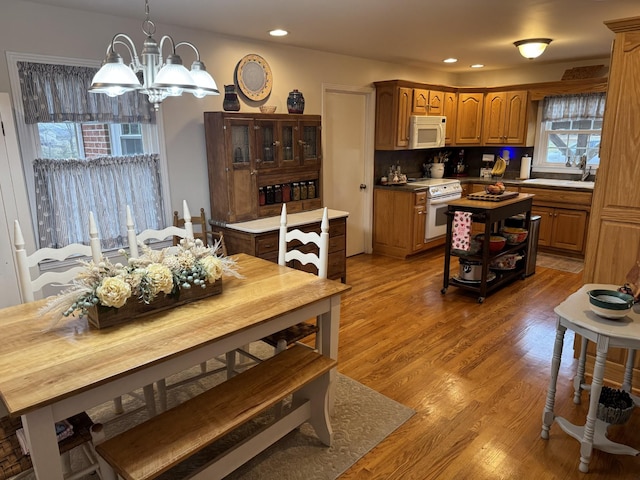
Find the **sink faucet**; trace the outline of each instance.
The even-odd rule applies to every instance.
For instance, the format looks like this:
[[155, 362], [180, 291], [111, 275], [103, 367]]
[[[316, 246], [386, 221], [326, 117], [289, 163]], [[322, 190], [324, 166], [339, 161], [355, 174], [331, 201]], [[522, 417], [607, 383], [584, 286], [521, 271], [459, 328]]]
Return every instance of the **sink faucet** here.
[[589, 176], [591, 171], [591, 166], [587, 166], [587, 160], [586, 155], [582, 155], [580, 159], [579, 167], [582, 169], [581, 181], [585, 181]]

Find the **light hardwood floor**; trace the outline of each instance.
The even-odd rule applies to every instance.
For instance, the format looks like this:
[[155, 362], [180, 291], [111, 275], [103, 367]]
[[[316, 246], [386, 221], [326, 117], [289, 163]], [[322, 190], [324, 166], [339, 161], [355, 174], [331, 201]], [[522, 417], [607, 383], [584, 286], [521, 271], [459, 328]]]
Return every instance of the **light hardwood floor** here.
[[[483, 304], [477, 304], [477, 295], [451, 286], [445, 295], [441, 295], [443, 260], [442, 250], [438, 249], [405, 261], [370, 255], [361, 255], [347, 259], [347, 282], [354, 288], [343, 297], [340, 334], [339, 371], [399, 402], [414, 409], [416, 414], [344, 474], [340, 479], [454, 479], [458, 480], [535, 479], [640, 480], [640, 457], [617, 456], [594, 450], [588, 474], [578, 473], [579, 444], [553, 424], [549, 441], [540, 439], [541, 420], [548, 384], [555, 329], [554, 307], [582, 285], [582, 275], [537, 266], [535, 274], [488, 296]], [[567, 331], [556, 399], [556, 413], [576, 423], [584, 423], [589, 395], [584, 392], [582, 406], [572, 403], [572, 380], [575, 370], [572, 347], [573, 332]], [[610, 438], [640, 448], [640, 413], [636, 410], [628, 425], [611, 427]], [[452, 272], [459, 265], [452, 261]]]

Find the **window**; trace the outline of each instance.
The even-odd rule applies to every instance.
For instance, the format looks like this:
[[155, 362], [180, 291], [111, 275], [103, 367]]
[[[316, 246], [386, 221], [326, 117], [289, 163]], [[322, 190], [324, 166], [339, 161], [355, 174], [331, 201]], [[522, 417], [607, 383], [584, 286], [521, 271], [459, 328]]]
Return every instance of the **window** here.
[[103, 250], [118, 248], [126, 245], [125, 209], [130, 205], [138, 231], [148, 228], [160, 229], [166, 226], [164, 191], [167, 191], [166, 164], [160, 160], [159, 130], [155, 120], [155, 113], [145, 96], [134, 92], [115, 98], [88, 92], [88, 86], [99, 65], [88, 66], [84, 61], [69, 59], [54, 59], [33, 55], [7, 54], [23, 161], [38, 246], [58, 248], [70, 243], [88, 243], [88, 211], [94, 212]]
[[534, 170], [567, 173], [574, 173], [582, 170], [582, 165], [597, 168], [599, 164], [599, 154], [603, 112], [604, 112], [605, 94], [572, 95], [553, 97], [547, 97], [541, 104], [539, 113], [542, 120], [536, 145], [534, 159]]

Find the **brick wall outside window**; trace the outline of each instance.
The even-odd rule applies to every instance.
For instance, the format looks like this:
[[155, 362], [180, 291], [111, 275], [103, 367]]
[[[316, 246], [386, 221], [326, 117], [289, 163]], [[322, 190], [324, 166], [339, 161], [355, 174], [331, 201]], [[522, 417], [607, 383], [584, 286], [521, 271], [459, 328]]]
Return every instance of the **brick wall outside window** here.
[[108, 124], [82, 124], [82, 132], [85, 155], [86, 158], [92, 158], [111, 154], [111, 148]]

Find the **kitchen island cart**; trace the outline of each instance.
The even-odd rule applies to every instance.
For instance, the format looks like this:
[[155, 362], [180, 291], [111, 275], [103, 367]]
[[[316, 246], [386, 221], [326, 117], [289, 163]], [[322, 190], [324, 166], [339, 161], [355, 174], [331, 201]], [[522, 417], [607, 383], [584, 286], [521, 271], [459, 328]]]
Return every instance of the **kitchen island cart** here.
[[[491, 272], [489, 265], [492, 260], [500, 256], [508, 254], [519, 254], [527, 257], [528, 241], [515, 245], [507, 245], [498, 252], [491, 252], [490, 247], [490, 236], [498, 234], [506, 219], [518, 215], [524, 215], [524, 228], [530, 230], [532, 201], [534, 195], [520, 193], [501, 200], [475, 200], [467, 198], [452, 201], [448, 204], [443, 283], [441, 293], [445, 294], [450, 284], [479, 293], [478, 302], [482, 303], [489, 293], [501, 287], [518, 276], [524, 279], [526, 262], [518, 262], [516, 268], [497, 272]], [[453, 237], [453, 221], [456, 212], [467, 212], [471, 213], [472, 222], [484, 223], [484, 236], [480, 251], [476, 253], [467, 253], [457, 250], [452, 253]], [[451, 255], [460, 257], [472, 262], [481, 262], [481, 279], [476, 282], [467, 282], [456, 276], [450, 277]]]

